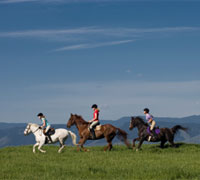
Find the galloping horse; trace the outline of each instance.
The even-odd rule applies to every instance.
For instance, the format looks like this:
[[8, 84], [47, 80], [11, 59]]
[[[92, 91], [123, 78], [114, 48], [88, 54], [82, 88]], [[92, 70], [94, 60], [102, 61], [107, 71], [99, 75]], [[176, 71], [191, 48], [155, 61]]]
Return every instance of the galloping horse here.
[[[127, 140], [127, 133], [124, 131], [111, 125], [112, 124], [104, 124], [106, 125], [101, 125], [99, 130], [96, 130], [95, 128], [96, 139], [100, 139], [105, 138], [108, 143], [108, 144], [104, 149], [104, 151], [113, 149], [112, 148], [112, 141], [115, 136], [118, 135], [118, 136], [129, 148], [129, 143]], [[88, 128], [89, 128], [89, 123], [84, 120], [81, 116], [74, 114], [76, 115], [71, 114], [71, 116], [67, 124], [68, 129], [69, 128], [75, 124], [79, 132], [80, 140], [78, 144], [78, 151], [82, 149], [85, 151], [88, 151], [83, 146], [86, 141], [88, 140], [92, 140], [92, 136]]]
[[[34, 135], [36, 140], [36, 144], [33, 147], [33, 153], [35, 153], [35, 147], [38, 146], [38, 150], [43, 153], [47, 152], [41, 149], [41, 147], [45, 144], [46, 140], [46, 136], [43, 134], [43, 130], [41, 129], [39, 125], [31, 123], [29, 123], [24, 131], [24, 135], [27, 135], [31, 133], [31, 131]], [[51, 135], [52, 142], [55, 143], [59, 141], [60, 145], [60, 149], [57, 151], [60, 153], [64, 147], [65, 140], [67, 139], [69, 134], [70, 134], [72, 139], [72, 143], [75, 145], [77, 145], [76, 142], [76, 135], [72, 132], [65, 129], [61, 129], [61, 128], [59, 129], [55, 129], [55, 134]], [[51, 144], [50, 142], [49, 144]]]
[[174, 140], [174, 136], [179, 129], [186, 131], [188, 129], [178, 125], [177, 125], [170, 129], [168, 128], [160, 128], [160, 133], [155, 136], [153, 134], [149, 134], [148, 126], [149, 126], [142, 118], [138, 117], [132, 117], [130, 123], [129, 129], [131, 130], [135, 127], [139, 128], [138, 129], [138, 135], [139, 137], [134, 139], [133, 142], [133, 150], [135, 147], [135, 142], [138, 141], [139, 141], [139, 144], [136, 150], [139, 150], [143, 142], [148, 140], [149, 135], [152, 135], [151, 142], [157, 142], [161, 141], [160, 147], [163, 148], [164, 148], [164, 144], [168, 141], [172, 146], [173, 147], [175, 147]]

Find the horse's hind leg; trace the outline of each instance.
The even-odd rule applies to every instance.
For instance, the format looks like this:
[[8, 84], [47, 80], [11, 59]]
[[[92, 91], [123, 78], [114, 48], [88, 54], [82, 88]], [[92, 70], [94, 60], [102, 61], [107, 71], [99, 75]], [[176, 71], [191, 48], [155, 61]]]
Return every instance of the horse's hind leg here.
[[176, 145], [174, 143], [174, 136], [172, 135], [168, 135], [167, 138], [168, 142], [170, 143], [172, 147], [176, 147]]
[[161, 140], [160, 148], [164, 148], [164, 144], [166, 143], [166, 140]]
[[58, 151], [58, 153], [61, 153], [62, 149], [65, 147], [64, 142], [66, 140], [62, 139], [59, 139], [60, 147]]
[[111, 150], [113, 146], [112, 145], [112, 141], [115, 136], [115, 134], [109, 136], [107, 136], [106, 139], [108, 143], [108, 144], [104, 149], [105, 152], [108, 148], [109, 152]]

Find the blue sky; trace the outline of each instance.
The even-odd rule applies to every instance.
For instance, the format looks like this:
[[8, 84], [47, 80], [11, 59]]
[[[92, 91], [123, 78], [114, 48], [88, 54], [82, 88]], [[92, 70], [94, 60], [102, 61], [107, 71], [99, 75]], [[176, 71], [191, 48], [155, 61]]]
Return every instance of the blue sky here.
[[200, 0], [126, 0], [53, 0], [0, 0], [0, 95], [0, 122], [38, 122], [36, 115], [42, 111], [52, 123], [66, 123], [71, 113], [78, 113], [88, 120], [92, 118], [91, 104], [97, 103], [101, 110], [101, 119], [110, 120], [115, 120], [124, 116], [141, 115], [144, 107], [149, 107], [154, 116], [181, 117], [199, 114], [200, 104], [200, 20]]

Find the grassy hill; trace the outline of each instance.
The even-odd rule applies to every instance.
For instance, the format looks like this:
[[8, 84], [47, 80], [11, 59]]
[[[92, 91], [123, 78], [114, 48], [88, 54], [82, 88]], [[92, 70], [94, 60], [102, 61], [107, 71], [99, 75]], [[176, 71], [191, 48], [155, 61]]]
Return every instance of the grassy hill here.
[[57, 153], [58, 147], [52, 146], [46, 146], [42, 149], [48, 150], [46, 154], [39, 153], [33, 154], [32, 151], [32, 146], [8, 147], [0, 149], [0, 179], [30, 179], [28, 180], [37, 179], [55, 179], [60, 180], [65, 179], [69, 180], [104, 179], [117, 179], [121, 180], [124, 179], [160, 180], [191, 179], [200, 179], [200, 145], [188, 144], [180, 144], [179, 148], [173, 148], [169, 147], [161, 150], [157, 145], [142, 145], [143, 149], [138, 152], [128, 149], [124, 146], [114, 146], [114, 149], [110, 152], [103, 152], [103, 146], [89, 147], [90, 151], [88, 152], [77, 152], [75, 147], [68, 146], [63, 153], [59, 154]]

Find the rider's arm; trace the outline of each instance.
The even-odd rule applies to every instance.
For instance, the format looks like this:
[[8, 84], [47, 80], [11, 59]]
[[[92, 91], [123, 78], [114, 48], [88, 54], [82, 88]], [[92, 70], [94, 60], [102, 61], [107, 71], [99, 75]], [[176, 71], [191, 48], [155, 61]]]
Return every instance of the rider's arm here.
[[46, 125], [45, 119], [43, 117], [42, 119], [43, 123], [42, 127], [45, 127]]
[[151, 123], [153, 120], [151, 117], [148, 121], [148, 123]]
[[97, 113], [95, 113], [95, 115], [93, 119], [88, 122], [94, 122], [92, 121], [97, 120]]

